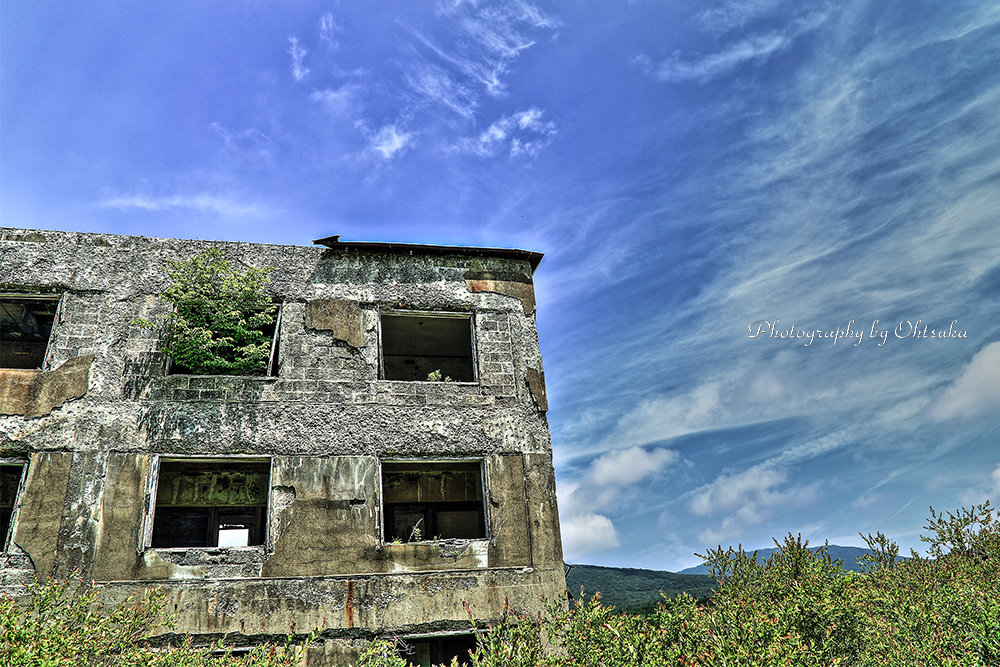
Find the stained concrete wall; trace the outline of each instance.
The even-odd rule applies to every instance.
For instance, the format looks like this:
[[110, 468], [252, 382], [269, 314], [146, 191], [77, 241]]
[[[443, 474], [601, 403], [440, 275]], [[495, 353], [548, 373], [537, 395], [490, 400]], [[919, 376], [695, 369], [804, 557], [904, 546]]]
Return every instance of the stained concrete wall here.
[[[63, 293], [50, 351], [52, 368], [75, 369], [70, 389], [30, 410], [1, 410], [0, 456], [28, 460], [29, 466], [9, 549], [0, 559], [0, 587], [23, 581], [25, 571], [62, 578], [76, 572], [125, 595], [140, 582], [165, 588], [179, 613], [180, 631], [258, 639], [286, 633], [292, 622], [301, 632], [323, 627], [326, 644], [311, 657], [334, 664], [353, 653], [357, 641], [380, 634], [461, 628], [468, 622], [461, 602], [469, 600], [478, 618], [496, 618], [506, 597], [516, 609], [537, 610], [540, 596], [560, 598], [565, 588], [541, 359], [537, 340], [531, 266], [525, 260], [461, 255], [433, 256], [19, 230], [0, 227], [0, 291], [54, 289]], [[276, 377], [167, 375], [157, 333], [131, 324], [166, 311], [156, 295], [166, 287], [165, 262], [187, 259], [210, 246], [220, 247], [235, 266], [274, 267], [270, 295], [282, 304]], [[152, 549], [148, 545], [157, 456], [255, 456], [272, 461], [266, 545], [226, 549]], [[381, 540], [380, 459], [441, 458], [483, 461], [488, 532], [484, 539], [387, 544]], [[379, 379], [379, 311], [386, 309], [471, 313], [478, 381], [467, 383], [385, 381]], [[0, 404], [12, 394], [0, 371]]]

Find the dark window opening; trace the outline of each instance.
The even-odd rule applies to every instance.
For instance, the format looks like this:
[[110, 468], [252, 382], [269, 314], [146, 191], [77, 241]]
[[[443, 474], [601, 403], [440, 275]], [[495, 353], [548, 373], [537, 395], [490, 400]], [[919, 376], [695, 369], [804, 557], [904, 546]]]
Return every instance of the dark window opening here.
[[151, 545], [155, 548], [210, 547], [237, 547], [264, 545], [270, 465], [267, 461], [228, 461], [168, 460], [160, 462]]
[[58, 297], [48, 298], [34, 298], [18, 296], [0, 296], [0, 368], [17, 369], [42, 369], [45, 362], [46, 353], [58, 304]]
[[0, 550], [6, 543], [7, 537], [11, 527], [11, 519], [16, 506], [17, 493], [20, 487], [24, 469], [24, 464], [0, 464]]
[[460, 666], [470, 665], [470, 651], [474, 651], [477, 644], [475, 634], [458, 634], [439, 637], [426, 637], [404, 638], [398, 652], [399, 656], [411, 664], [423, 667], [429, 667], [433, 665], [451, 665], [454, 658]]
[[[249, 658], [254, 649], [250, 647], [240, 647], [236, 648], [228, 647], [211, 650], [210, 652], [213, 658], [221, 658], [226, 657], [239, 658]], [[221, 664], [229, 664], [228, 661]], [[247, 662], [252, 662], [248, 659]]]
[[471, 316], [465, 315], [437, 315], [382, 313], [381, 320], [383, 379], [416, 381], [439, 380], [448, 379], [459, 382], [472, 382], [476, 381], [473, 362]]
[[403, 463], [383, 463], [382, 468], [383, 514], [383, 534], [386, 542], [411, 542], [439, 539], [477, 539], [486, 537], [481, 468], [480, 462], [450, 462], [428, 463], [407, 462]]

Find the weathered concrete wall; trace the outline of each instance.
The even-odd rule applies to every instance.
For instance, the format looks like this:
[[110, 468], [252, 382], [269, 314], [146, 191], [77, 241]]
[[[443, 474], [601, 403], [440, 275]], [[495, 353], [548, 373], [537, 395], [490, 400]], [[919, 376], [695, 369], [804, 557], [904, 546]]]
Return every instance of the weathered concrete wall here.
[[93, 355], [86, 355], [69, 359], [57, 368], [50, 371], [14, 369], [0, 369], [0, 415], [19, 415], [27, 417], [36, 417], [45, 415], [69, 400], [82, 397], [86, 393], [89, 383], [89, 367], [93, 360]]
[[378, 546], [378, 461], [373, 457], [279, 457], [274, 461], [273, 488], [286, 496], [279, 511], [272, 511], [271, 533], [273, 541], [273, 553], [264, 564], [262, 575], [273, 577], [306, 577], [330, 574], [333, 568], [339, 575], [378, 571], [369, 564], [370, 555]]
[[[561, 569], [530, 571], [501, 569], [464, 572], [439, 572], [373, 576], [169, 581], [157, 584], [157, 588], [167, 592], [167, 608], [178, 613], [178, 629], [197, 627], [202, 633], [230, 634], [230, 640], [238, 644], [249, 636], [284, 636], [293, 626], [303, 634], [320, 627], [329, 638], [370, 638], [373, 630], [393, 630], [400, 634], [418, 634], [435, 631], [467, 629], [469, 621], [461, 602], [466, 601], [477, 618], [489, 618], [503, 607], [505, 597], [513, 609], [538, 609], [542, 595], [552, 599], [551, 590], [561, 590], [565, 582]], [[134, 582], [108, 583], [109, 600], [124, 599], [134, 591]]]
[[[6, 370], [0, 374], [0, 455], [28, 459], [29, 466], [10, 548], [0, 559], [0, 584], [22, 580], [27, 562], [38, 575], [64, 577], [76, 572], [126, 593], [140, 580], [167, 589], [180, 614], [180, 630], [200, 633], [230, 632], [248, 638], [325, 627], [327, 644], [313, 653], [332, 664], [357, 650], [349, 641], [382, 633], [462, 627], [467, 621], [461, 602], [470, 601], [479, 618], [498, 616], [506, 596], [516, 608], [537, 609], [539, 596], [559, 597], [565, 586], [530, 264], [500, 257], [436, 256], [0, 229], [0, 290], [63, 292], [49, 352], [52, 368], [65, 369], [66, 381], [32, 380], [55, 397], [29, 397]], [[166, 312], [156, 295], [168, 286], [165, 261], [187, 259], [210, 246], [220, 248], [235, 266], [273, 267], [270, 295], [282, 304], [276, 377], [167, 375], [157, 332], [131, 324]], [[264, 545], [236, 548], [154, 549], [148, 546], [156, 463], [158, 457], [254, 456], [271, 460], [267, 539]], [[452, 458], [483, 461], [487, 536], [481, 539], [385, 544], [381, 536], [380, 459]], [[471, 314], [477, 382], [414, 382], [379, 380], [379, 312], [388, 308]], [[50, 378], [58, 371], [24, 371]]]
[[12, 528], [12, 542], [27, 553], [34, 565], [36, 574], [40, 577], [48, 577], [54, 575], [54, 565], [58, 552], [60, 531], [64, 507], [68, 499], [68, 487], [72, 454], [65, 452], [41, 452], [33, 454], [29, 462], [26, 484], [20, 498], [20, 508], [17, 520]]

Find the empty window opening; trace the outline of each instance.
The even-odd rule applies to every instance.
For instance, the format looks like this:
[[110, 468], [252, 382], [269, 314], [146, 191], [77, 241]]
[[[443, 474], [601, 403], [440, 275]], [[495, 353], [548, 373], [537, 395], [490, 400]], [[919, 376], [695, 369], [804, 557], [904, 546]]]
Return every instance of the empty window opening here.
[[25, 464], [21, 463], [1, 463], [0, 468], [0, 550], [6, 545], [11, 526], [12, 517], [15, 510], [18, 493], [21, 486]]
[[474, 539], [486, 537], [481, 462], [396, 462], [382, 464], [383, 520], [383, 534], [386, 542], [414, 542], [438, 539]]
[[475, 382], [473, 355], [471, 317], [467, 315], [443, 315], [391, 313], [383, 312], [381, 318], [383, 379], [418, 381], [450, 379], [459, 382]]
[[59, 301], [58, 295], [43, 297], [29, 297], [22, 295], [0, 295], [0, 368], [17, 369], [40, 369], [44, 366], [46, 354]]
[[475, 650], [477, 644], [475, 635], [470, 633], [461, 634], [433, 637], [409, 637], [402, 640], [398, 652], [399, 656], [410, 664], [428, 667], [435, 665], [451, 665], [454, 658], [459, 665], [470, 665], [470, 651]]
[[270, 469], [270, 461], [218, 460], [160, 460], [151, 545], [155, 548], [209, 547], [244, 547], [264, 544]]

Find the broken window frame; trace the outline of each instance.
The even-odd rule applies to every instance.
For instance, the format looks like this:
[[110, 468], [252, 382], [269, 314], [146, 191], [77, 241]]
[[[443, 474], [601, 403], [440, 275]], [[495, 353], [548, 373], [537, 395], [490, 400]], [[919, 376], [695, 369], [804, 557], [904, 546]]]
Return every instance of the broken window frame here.
[[[270, 516], [273, 503], [272, 488], [274, 470], [273, 459], [269, 457], [247, 456], [196, 456], [156, 455], [150, 464], [144, 499], [144, 520], [142, 528], [142, 539], [137, 547], [140, 553], [148, 550], [169, 551], [209, 550], [216, 551], [234, 549], [262, 549], [269, 552], [271, 548], [270, 535]], [[153, 546], [153, 537], [156, 512], [156, 498], [161, 477], [161, 465], [163, 463], [201, 463], [209, 466], [230, 463], [268, 463], [268, 479], [265, 493], [266, 503], [261, 514], [261, 522], [260, 529], [262, 537], [261, 543], [243, 546]]]
[[[455, 539], [468, 540], [492, 540], [489, 504], [489, 491], [487, 483], [487, 468], [485, 459], [481, 457], [463, 458], [389, 458], [379, 460], [379, 514], [378, 518], [380, 538], [382, 545], [426, 543]], [[425, 505], [445, 503], [387, 503], [385, 491], [385, 466], [429, 465], [462, 464], [477, 464], [479, 469], [479, 481], [482, 498], [479, 510], [483, 525], [482, 536], [467, 538], [457, 538], [434, 535], [425, 526], [423, 539], [414, 541], [404, 540], [394, 541], [393, 536], [387, 535], [386, 526], [389, 513], [386, 505]]]
[[[468, 652], [465, 656], [446, 656], [447, 650], [443, 648], [444, 643], [450, 639], [462, 637], [467, 640], [470, 648], [475, 649], [477, 641], [477, 632], [466, 630], [459, 631], [448, 631], [429, 634], [407, 635], [398, 638], [396, 654], [401, 658], [414, 666], [432, 665], [450, 665], [452, 657], [458, 658], [458, 664], [464, 667], [470, 665]], [[415, 661], [417, 651], [416, 646], [423, 643], [431, 645], [438, 644], [437, 650], [428, 646], [427, 663]], [[414, 651], [406, 652], [411, 646]]]
[[476, 335], [475, 312], [449, 311], [433, 311], [383, 308], [378, 310], [378, 361], [379, 365], [378, 374], [380, 380], [415, 382], [434, 382], [426, 379], [412, 379], [395, 380], [386, 377], [385, 362], [386, 355], [382, 321], [384, 315], [419, 318], [460, 319], [468, 321], [470, 341], [470, 360], [473, 380], [469, 381], [451, 381], [457, 384], [478, 384], [480, 380]]
[[21, 470], [19, 482], [16, 488], [10, 515], [6, 531], [2, 531], [0, 535], [0, 553], [8, 553], [12, 538], [14, 528], [16, 524], [20, 508], [27, 476], [29, 461], [22, 459], [0, 458], [0, 467], [5, 467], [20, 466]]
[[[271, 337], [271, 344], [269, 354], [263, 375], [258, 374], [244, 375], [239, 375], [236, 377], [277, 377], [280, 369], [280, 337], [282, 317], [285, 302], [277, 303], [278, 309], [275, 315], [274, 330]], [[165, 355], [164, 375], [195, 375], [189, 372], [181, 372], [175, 369], [174, 363], [169, 355]], [[189, 369], [181, 367], [184, 371]]]
[[[41, 361], [37, 368], [46, 371], [51, 369], [51, 362], [54, 355], [57, 326], [60, 322], [61, 312], [66, 292], [41, 292], [25, 291], [23, 292], [0, 292], [0, 308], [6, 301], [57, 301], [45, 348]], [[20, 368], [20, 370], [37, 370], [35, 369], [28, 369]], [[0, 366], [6, 370], [8, 367]], [[0, 345], [4, 345], [1, 340]]]

